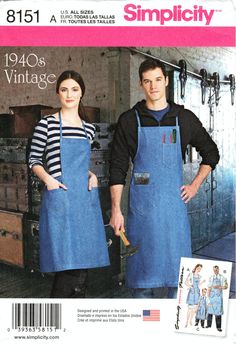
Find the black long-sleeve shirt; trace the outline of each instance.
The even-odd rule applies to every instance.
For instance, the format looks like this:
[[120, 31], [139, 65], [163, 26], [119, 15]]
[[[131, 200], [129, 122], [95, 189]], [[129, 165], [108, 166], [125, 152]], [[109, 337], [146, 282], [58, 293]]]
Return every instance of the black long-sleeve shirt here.
[[177, 115], [180, 129], [182, 156], [184, 157], [188, 144], [196, 148], [202, 158], [201, 164], [209, 165], [213, 170], [219, 161], [219, 154], [217, 146], [205, 129], [200, 121], [194, 113], [180, 105], [170, 102], [170, 110], [165, 114], [160, 123], [150, 114], [145, 105], [145, 100], [137, 103], [133, 108], [122, 114], [119, 118], [113, 140], [110, 170], [110, 185], [120, 184], [124, 184], [129, 166], [130, 158], [133, 160], [137, 150], [138, 133], [137, 130], [138, 127], [135, 112], [135, 108], [139, 113], [141, 122], [141, 126], [175, 126], [176, 122], [176, 117]]

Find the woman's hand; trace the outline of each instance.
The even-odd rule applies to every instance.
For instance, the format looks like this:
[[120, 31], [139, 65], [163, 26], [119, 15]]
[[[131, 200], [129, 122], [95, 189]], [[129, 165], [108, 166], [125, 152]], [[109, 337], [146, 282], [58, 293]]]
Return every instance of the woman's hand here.
[[98, 182], [97, 178], [95, 174], [89, 171], [88, 184], [88, 190], [91, 191], [93, 187], [98, 187]]
[[63, 188], [65, 190], [67, 190], [67, 187], [65, 185], [58, 181], [54, 178], [51, 176], [50, 176], [45, 183], [46, 186], [49, 191], [54, 189]]

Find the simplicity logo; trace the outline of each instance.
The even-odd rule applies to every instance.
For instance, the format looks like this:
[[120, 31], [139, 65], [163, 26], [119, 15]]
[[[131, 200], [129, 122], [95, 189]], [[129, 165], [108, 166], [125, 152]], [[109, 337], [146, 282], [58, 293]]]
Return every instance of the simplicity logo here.
[[180, 5], [176, 5], [171, 9], [145, 9], [140, 5], [130, 4], [124, 5], [124, 19], [127, 21], [139, 21], [146, 22], [144, 21], [154, 22], [152, 21], [160, 22], [160, 25], [165, 25], [165, 23], [170, 21], [179, 22], [183, 21], [188, 22], [202, 22], [206, 25], [209, 25], [214, 14], [215, 10], [209, 10], [209, 11], [202, 6], [194, 5], [192, 9], [185, 9]]

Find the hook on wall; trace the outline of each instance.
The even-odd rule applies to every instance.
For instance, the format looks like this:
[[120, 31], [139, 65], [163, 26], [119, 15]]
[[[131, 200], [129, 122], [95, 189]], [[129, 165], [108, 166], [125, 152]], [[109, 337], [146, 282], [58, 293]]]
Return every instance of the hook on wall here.
[[187, 65], [185, 60], [180, 60], [179, 62], [180, 70], [179, 79], [180, 77], [181, 91], [181, 98], [183, 99], [185, 95], [185, 88], [187, 77]]
[[213, 75], [213, 84], [215, 95], [215, 102], [216, 106], [218, 106], [220, 97], [219, 96], [220, 85], [219, 74], [216, 72], [214, 72]]
[[200, 70], [201, 80], [201, 90], [202, 94], [201, 92], [202, 98], [202, 104], [205, 104], [206, 93], [206, 89], [209, 85], [208, 84], [207, 77], [207, 73], [206, 69], [202, 69]]
[[235, 87], [235, 76], [234, 74], [230, 74], [229, 76], [230, 84], [231, 100], [231, 105], [234, 105]]

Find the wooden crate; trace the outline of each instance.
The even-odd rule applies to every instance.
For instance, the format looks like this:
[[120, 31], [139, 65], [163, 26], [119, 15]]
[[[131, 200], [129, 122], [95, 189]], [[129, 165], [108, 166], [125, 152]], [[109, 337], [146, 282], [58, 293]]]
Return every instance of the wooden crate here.
[[24, 267], [23, 239], [23, 214], [0, 210], [0, 261], [8, 263], [22, 267]]
[[35, 127], [37, 123], [41, 118], [41, 110], [46, 109], [50, 109], [50, 107], [49, 106], [39, 105], [29, 105], [25, 106], [14, 106], [9, 108], [10, 110], [10, 114], [12, 115], [12, 119], [11, 132], [12, 137], [31, 137], [33, 133]]

